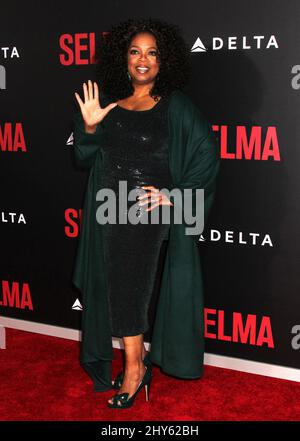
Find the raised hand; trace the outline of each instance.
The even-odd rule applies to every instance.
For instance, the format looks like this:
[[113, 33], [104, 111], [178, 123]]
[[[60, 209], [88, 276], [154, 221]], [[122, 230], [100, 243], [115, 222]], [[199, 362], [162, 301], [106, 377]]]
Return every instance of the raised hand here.
[[86, 131], [92, 133], [96, 132], [97, 125], [102, 121], [109, 111], [117, 105], [117, 103], [111, 103], [103, 108], [100, 106], [99, 99], [99, 92], [97, 83], [95, 81], [92, 85], [92, 80], [88, 80], [88, 88], [86, 84], [87, 83], [83, 83], [84, 103], [81, 99], [78, 93], [75, 92], [75, 96], [79, 104], [84, 122]]

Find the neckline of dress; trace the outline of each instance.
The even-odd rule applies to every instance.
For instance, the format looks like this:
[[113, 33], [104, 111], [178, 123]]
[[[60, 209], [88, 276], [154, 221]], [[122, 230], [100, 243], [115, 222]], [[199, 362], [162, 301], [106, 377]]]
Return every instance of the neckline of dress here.
[[155, 109], [160, 103], [164, 98], [162, 97], [152, 108], [143, 110], [128, 109], [118, 105], [117, 103], [117, 107], [118, 107], [123, 110], [131, 112], [135, 112], [135, 113], [139, 112], [143, 113], [151, 111]]

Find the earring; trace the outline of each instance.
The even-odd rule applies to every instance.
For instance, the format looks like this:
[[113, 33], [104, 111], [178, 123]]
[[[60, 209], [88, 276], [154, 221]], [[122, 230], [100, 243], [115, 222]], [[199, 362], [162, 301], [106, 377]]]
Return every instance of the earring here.
[[127, 75], [129, 80], [131, 80], [131, 76], [127, 70]]

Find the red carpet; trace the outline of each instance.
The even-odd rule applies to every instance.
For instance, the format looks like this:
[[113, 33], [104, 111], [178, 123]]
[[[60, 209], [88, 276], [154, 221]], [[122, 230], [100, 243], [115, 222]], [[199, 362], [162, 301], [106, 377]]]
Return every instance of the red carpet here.
[[[79, 342], [41, 335], [7, 328], [7, 349], [0, 351], [0, 370], [1, 384], [0, 417], [1, 421], [63, 421], [92, 420], [121, 421], [133, 420], [150, 421], [174, 421], [178, 420], [211, 421], [300, 421], [300, 383], [205, 366], [205, 376], [200, 380], [180, 380], [162, 373], [158, 367], [154, 367], [149, 402], [145, 402], [145, 394], [142, 390], [133, 407], [129, 409], [110, 409], [106, 407], [106, 401], [115, 392], [94, 393], [92, 384], [88, 376], [79, 364]], [[113, 375], [121, 369], [121, 351], [115, 349], [116, 358], [113, 363]]]

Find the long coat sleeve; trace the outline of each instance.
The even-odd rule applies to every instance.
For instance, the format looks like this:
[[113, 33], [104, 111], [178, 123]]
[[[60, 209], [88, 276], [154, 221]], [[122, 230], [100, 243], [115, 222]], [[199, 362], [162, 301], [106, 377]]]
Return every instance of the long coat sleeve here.
[[[171, 217], [170, 233], [152, 335], [150, 354], [150, 359], [161, 367], [163, 371], [180, 378], [201, 378], [203, 370], [204, 343], [202, 271], [199, 252], [197, 245], [198, 236], [185, 235], [185, 224], [174, 224]], [[111, 363], [113, 356], [111, 332], [109, 322], [105, 265], [103, 256], [102, 233], [101, 225], [96, 223], [96, 193], [99, 188], [102, 164], [101, 144], [106, 124], [100, 123], [95, 134], [85, 134], [81, 114], [75, 116], [74, 147], [77, 164], [90, 169], [83, 210], [82, 230], [80, 235], [73, 276], [73, 282], [82, 293], [83, 302], [81, 363], [93, 380], [96, 391], [106, 390], [111, 387]], [[209, 123], [188, 96], [179, 90], [172, 92], [168, 109], [169, 143], [169, 166], [174, 188], [185, 189], [204, 189], [204, 217], [206, 221], [214, 199], [217, 176], [220, 164], [219, 151], [216, 140]]]

